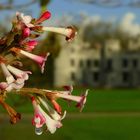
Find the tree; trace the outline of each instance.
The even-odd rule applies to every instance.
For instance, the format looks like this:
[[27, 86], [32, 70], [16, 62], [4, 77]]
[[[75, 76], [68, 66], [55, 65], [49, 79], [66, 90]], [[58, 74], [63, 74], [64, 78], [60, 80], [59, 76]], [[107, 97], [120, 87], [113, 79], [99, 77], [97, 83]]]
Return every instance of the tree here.
[[[127, 1], [117, 0], [75, 0], [78, 2], [89, 4], [95, 5], [108, 8], [116, 8], [126, 6], [131, 7], [140, 8], [140, 0], [131, 0]], [[74, 0], [66, 0], [69, 1], [76, 1]]]

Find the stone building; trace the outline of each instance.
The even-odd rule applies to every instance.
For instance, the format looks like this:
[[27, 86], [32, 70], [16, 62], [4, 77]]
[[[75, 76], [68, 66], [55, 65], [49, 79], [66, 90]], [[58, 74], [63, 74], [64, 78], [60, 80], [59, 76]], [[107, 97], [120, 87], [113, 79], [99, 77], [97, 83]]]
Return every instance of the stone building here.
[[[131, 42], [129, 46], [130, 47], [128, 50], [122, 51], [121, 46], [119, 40], [115, 39], [113, 39], [107, 40], [103, 47], [98, 46], [93, 48], [90, 47], [88, 43], [83, 42], [80, 38], [77, 38], [73, 43], [67, 44], [65, 44], [67, 43], [62, 41], [62, 46], [63, 46], [59, 55], [55, 61], [54, 81], [54, 85], [56, 86], [60, 86], [68, 84], [84, 86], [101, 87], [101, 86], [112, 87], [139, 87], [140, 83], [140, 51], [134, 47], [133, 49], [133, 43]], [[104, 52], [104, 56], [102, 56], [101, 51], [102, 53], [102, 48]]]

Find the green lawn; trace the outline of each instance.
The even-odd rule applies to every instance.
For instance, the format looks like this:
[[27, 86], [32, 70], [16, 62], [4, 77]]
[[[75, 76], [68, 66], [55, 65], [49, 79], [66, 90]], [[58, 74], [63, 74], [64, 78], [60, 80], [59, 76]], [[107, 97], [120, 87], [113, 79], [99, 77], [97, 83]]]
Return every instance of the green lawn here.
[[[83, 114], [94, 114], [89, 117], [89, 116], [80, 117], [80, 114], [75, 107], [75, 103], [72, 103], [72, 106], [69, 107], [65, 101], [61, 101], [60, 103], [63, 107], [64, 111], [66, 109], [68, 113], [77, 112], [77, 117], [71, 117], [68, 115], [63, 121], [64, 126], [62, 128], [58, 129], [56, 133], [52, 135], [48, 133], [41, 136], [36, 136], [34, 133], [34, 129], [31, 123], [31, 116], [33, 116], [33, 111], [32, 106], [29, 100], [26, 102], [19, 100], [20, 105], [16, 105], [17, 110], [22, 113], [28, 113], [30, 117], [24, 117], [18, 124], [14, 125], [10, 125], [8, 121], [3, 118], [5, 120], [0, 120], [0, 140], [15, 140], [19, 139], [21, 140], [25, 140], [30, 138], [36, 140], [41, 140], [45, 139], [52, 140], [86, 140], [84, 139], [91, 140], [140, 140], [140, 114], [135, 113], [140, 111], [140, 90], [132, 89], [134, 90], [120, 90], [122, 89], [113, 90], [107, 89], [109, 90], [90, 89], [89, 95], [87, 99], [87, 103], [83, 111]], [[7, 102], [17, 102], [19, 96], [13, 97]], [[74, 90], [73, 94], [77, 94], [84, 90], [82, 89]], [[103, 113], [101, 114], [107, 113], [114, 114], [112, 115], [93, 115], [98, 114]], [[123, 112], [127, 112], [126, 114]], [[123, 114], [119, 115], [116, 114]], [[29, 114], [32, 113], [32, 115]]]
[[64, 126], [61, 128], [57, 130], [55, 134], [46, 133], [40, 136], [36, 136], [34, 133], [34, 129], [32, 125], [31, 124], [30, 120], [24, 118], [23, 120], [16, 125], [9, 125], [8, 122], [2, 123], [1, 122], [0, 129], [0, 139], [5, 140], [18, 140], [16, 139], [23, 140], [29, 139], [38, 140], [44, 140], [42, 139], [51, 140], [86, 140], [84, 139], [91, 140], [139, 140], [140, 138], [140, 132], [139, 134], [140, 126], [140, 117], [100, 117], [96, 118], [86, 118], [82, 119], [68, 118], [63, 121]]
[[[131, 112], [140, 111], [140, 90], [134, 89], [118, 89], [114, 90], [110, 89], [103, 90], [95, 89], [90, 89], [89, 94], [87, 98], [87, 102], [83, 111], [84, 112], [122, 112]], [[28, 100], [25, 102], [21, 103], [21, 105], [16, 105], [17, 110], [22, 113], [28, 113], [32, 112], [32, 106], [29, 100]], [[69, 112], [77, 112], [78, 110], [75, 106], [76, 103], [72, 103], [72, 105], [70, 106], [68, 106], [67, 102], [63, 100], [58, 100], [58, 101], [62, 106], [63, 109], [68, 111]], [[73, 93], [74, 95], [78, 95], [79, 94], [83, 91], [85, 91], [85, 89], [75, 89]], [[11, 102], [12, 105], [15, 97], [15, 95], [7, 102]], [[17, 102], [18, 98], [16, 95], [16, 100]], [[20, 99], [19, 102], [20, 104]]]
[[87, 102], [87, 104], [85, 108], [85, 111], [89, 112], [100, 111], [117, 111], [121, 112], [122, 111], [140, 111], [140, 90], [132, 89], [134, 90], [127, 89], [129, 90], [120, 90], [116, 89], [118, 90], [92, 90], [89, 95]]

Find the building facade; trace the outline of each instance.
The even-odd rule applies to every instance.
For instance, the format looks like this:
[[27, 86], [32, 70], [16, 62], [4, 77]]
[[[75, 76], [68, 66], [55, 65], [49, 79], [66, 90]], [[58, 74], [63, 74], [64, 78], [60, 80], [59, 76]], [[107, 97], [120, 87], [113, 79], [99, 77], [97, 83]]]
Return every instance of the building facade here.
[[[54, 81], [54, 85], [56, 86], [60, 86], [68, 84], [84, 86], [101, 87], [103, 86], [108, 87], [139, 87], [140, 85], [140, 51], [135, 49], [122, 50], [119, 40], [115, 39], [111, 39], [106, 41], [104, 45], [104, 46], [91, 47], [88, 43], [83, 42], [79, 36], [73, 43], [67, 44], [65, 44], [62, 40], [62, 46], [63, 46], [59, 55], [55, 61]], [[131, 49], [133, 45], [131, 41], [130, 46]]]

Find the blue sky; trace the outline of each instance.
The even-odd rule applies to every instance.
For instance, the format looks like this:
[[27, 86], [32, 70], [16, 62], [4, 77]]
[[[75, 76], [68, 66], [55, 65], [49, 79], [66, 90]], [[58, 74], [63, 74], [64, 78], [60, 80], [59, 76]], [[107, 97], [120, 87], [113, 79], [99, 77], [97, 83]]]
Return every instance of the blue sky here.
[[[124, 6], [123, 6], [119, 8], [110, 8], [102, 7], [95, 5], [97, 6], [90, 4], [92, 5], [88, 4], [81, 3], [75, 2], [70, 2], [70, 0], [52, 0], [52, 2], [49, 7], [49, 8], [52, 12], [57, 13], [60, 15], [62, 15], [66, 12], [72, 13], [75, 14], [81, 11], [85, 11], [86, 12], [90, 15], [98, 14], [102, 16], [103, 18], [111, 16], [121, 17], [123, 15], [128, 12], [132, 12], [136, 14], [137, 15], [139, 15], [140, 9], [140, 8], [135, 8]], [[125, 1], [129, 1], [127, 0], [122, 0]]]
[[[87, 4], [82, 3], [74, 2], [74, 0], [73, 1], [73, 2], [69, 0], [52, 0], [48, 8], [52, 13], [53, 18], [54, 17], [57, 17], [62, 16], [67, 13], [71, 15], [71, 14], [73, 15], [77, 14], [81, 12], [86, 12], [89, 16], [92, 15], [98, 15], [102, 17], [103, 19], [107, 19], [111, 17], [114, 17], [118, 19], [118, 20], [122, 18], [126, 13], [131, 12], [135, 14], [137, 18], [136, 17], [136, 22], [139, 22], [140, 24], [139, 12], [140, 14], [140, 8], [135, 8], [127, 6], [123, 6], [118, 8], [108, 8]], [[32, 15], [36, 18], [39, 13], [39, 6], [38, 4], [34, 4], [28, 8], [29, 10], [29, 12], [32, 11]], [[9, 11], [11, 12], [3, 11], [5, 12], [0, 12], [5, 14], [1, 14], [1, 16], [10, 15], [11, 13], [11, 15], [15, 13], [15, 11]], [[27, 0], [15, 0], [16, 5], [17, 4], [21, 3], [25, 3], [29, 1]], [[131, 0], [123, 0], [124, 3], [126, 3]], [[2, 0], [0, 1], [5, 1], [3, 0]]]

